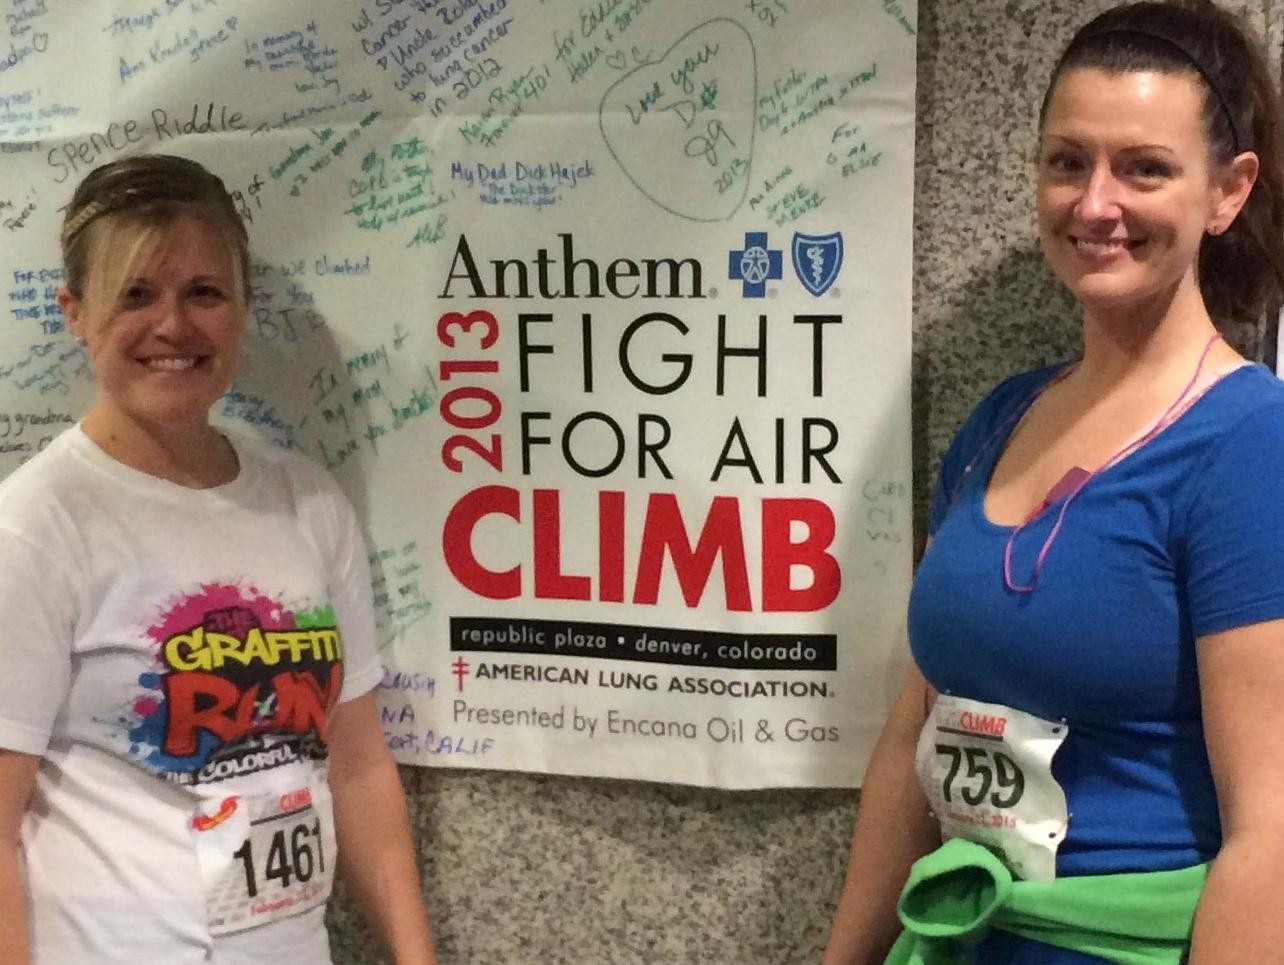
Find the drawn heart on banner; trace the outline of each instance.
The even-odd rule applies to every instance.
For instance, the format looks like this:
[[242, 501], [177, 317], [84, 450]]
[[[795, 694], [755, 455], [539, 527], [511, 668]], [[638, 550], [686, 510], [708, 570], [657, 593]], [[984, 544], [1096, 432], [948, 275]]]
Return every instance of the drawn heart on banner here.
[[739, 207], [747, 194], [754, 144], [757, 79], [755, 49], [749, 32], [735, 21], [721, 18], [707, 21], [687, 32], [657, 60], [647, 63], [624, 75], [606, 91], [599, 109], [599, 123], [606, 146], [629, 180], [653, 203], [682, 218], [702, 222], [727, 220]]

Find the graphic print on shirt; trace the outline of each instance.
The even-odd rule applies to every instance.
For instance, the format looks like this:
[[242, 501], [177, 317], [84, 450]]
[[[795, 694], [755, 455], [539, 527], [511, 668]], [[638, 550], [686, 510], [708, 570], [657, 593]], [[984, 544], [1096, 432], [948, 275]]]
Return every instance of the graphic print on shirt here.
[[146, 633], [155, 644], [157, 669], [140, 675], [139, 682], [146, 690], [131, 705], [137, 722], [129, 731], [131, 755], [168, 780], [187, 785], [201, 784], [265, 770], [297, 761], [325, 759], [325, 716], [338, 700], [343, 674], [343, 647], [331, 606], [296, 611], [252, 587], [206, 583], [198, 592], [175, 599]]

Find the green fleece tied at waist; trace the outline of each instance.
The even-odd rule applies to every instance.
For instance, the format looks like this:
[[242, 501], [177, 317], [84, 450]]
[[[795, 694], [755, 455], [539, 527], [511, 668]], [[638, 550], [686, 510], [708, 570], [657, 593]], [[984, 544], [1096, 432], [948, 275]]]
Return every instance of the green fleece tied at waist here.
[[898, 903], [898, 914], [905, 929], [886, 960], [887, 965], [966, 965], [966, 947], [982, 939], [992, 926], [1029, 939], [1128, 965], [1176, 965], [1187, 950], [1194, 912], [1208, 871], [1207, 863], [1177, 870], [1058, 878], [1047, 884], [1016, 879], [988, 848], [962, 839], [952, 839], [914, 864]]

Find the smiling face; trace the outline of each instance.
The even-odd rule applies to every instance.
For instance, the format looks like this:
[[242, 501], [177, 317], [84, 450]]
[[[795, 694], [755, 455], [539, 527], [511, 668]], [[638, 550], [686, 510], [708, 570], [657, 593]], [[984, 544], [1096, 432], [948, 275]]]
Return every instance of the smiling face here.
[[1219, 232], [1228, 225], [1224, 187], [1214, 178], [1203, 126], [1203, 88], [1195, 74], [1152, 71], [1109, 72], [1095, 68], [1075, 68], [1061, 76], [1051, 96], [1041, 138], [1038, 171], [1038, 217], [1041, 242], [1050, 266], [1091, 313], [1155, 309], [1161, 313], [1176, 300], [1198, 296], [1197, 265], [1200, 245], [1206, 231]]
[[[139, 263], [139, 268], [116, 282], [103, 258], [93, 267], [81, 299], [65, 290], [59, 294], [72, 332], [83, 339], [96, 376], [96, 397], [90, 416], [103, 429], [128, 436], [140, 429], [151, 432], [200, 431], [207, 429], [209, 409], [230, 386], [237, 370], [246, 317], [229, 248], [221, 234], [196, 216], [184, 215], [159, 228], [151, 239], [144, 229], [132, 239], [150, 252]], [[114, 249], [121, 240], [129, 247], [128, 230], [104, 224], [110, 235], [94, 243]]]

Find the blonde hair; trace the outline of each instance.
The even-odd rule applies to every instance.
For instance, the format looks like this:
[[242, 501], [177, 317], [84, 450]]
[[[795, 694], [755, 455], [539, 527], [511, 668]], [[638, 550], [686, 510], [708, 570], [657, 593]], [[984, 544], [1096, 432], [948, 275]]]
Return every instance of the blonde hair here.
[[182, 217], [196, 217], [221, 237], [226, 246], [233, 277], [235, 297], [243, 307], [248, 299], [249, 253], [247, 232], [222, 181], [197, 162], [171, 155], [142, 155], [113, 161], [92, 170], [78, 186], [65, 213], [61, 237], [65, 284], [72, 295], [83, 302], [90, 315], [105, 319], [143, 267], [163, 247], [166, 230]]
[[88, 317], [103, 320], [110, 317], [128, 289], [153, 259], [164, 249], [169, 229], [184, 216], [196, 218], [222, 236], [232, 276], [233, 296], [243, 310], [247, 303], [247, 285], [239, 249], [216, 224], [212, 224], [197, 210], [176, 210], [161, 216], [142, 218], [126, 214], [103, 215], [85, 230], [83, 260], [74, 286], [68, 273], [67, 287], [81, 302]]

